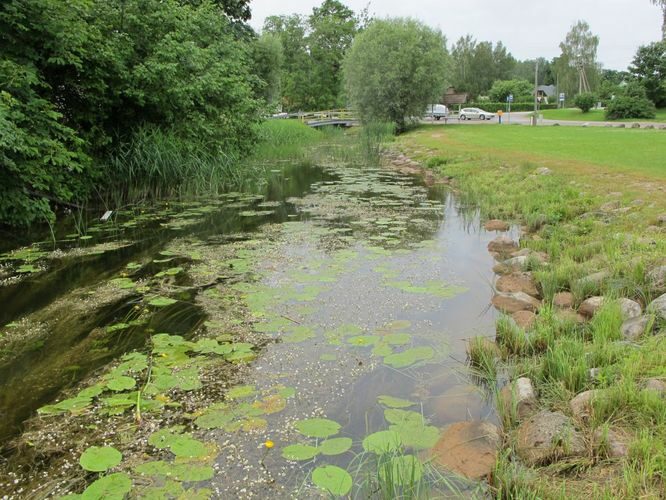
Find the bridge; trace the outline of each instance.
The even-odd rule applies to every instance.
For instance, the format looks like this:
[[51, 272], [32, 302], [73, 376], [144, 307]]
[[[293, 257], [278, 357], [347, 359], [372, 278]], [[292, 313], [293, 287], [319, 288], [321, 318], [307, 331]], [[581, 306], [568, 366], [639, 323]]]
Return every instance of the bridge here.
[[357, 117], [354, 111], [343, 109], [336, 109], [334, 110], [317, 111], [313, 112], [282, 113], [273, 116], [273, 118], [292, 119], [298, 119], [312, 128], [330, 127], [338, 127], [347, 128], [360, 125], [360, 121]]

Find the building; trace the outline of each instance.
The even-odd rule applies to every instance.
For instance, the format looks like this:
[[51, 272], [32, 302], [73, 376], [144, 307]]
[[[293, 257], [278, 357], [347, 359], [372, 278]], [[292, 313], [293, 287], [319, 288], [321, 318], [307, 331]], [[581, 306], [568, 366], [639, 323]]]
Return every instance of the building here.
[[449, 87], [446, 92], [442, 99], [444, 104], [450, 109], [454, 109], [459, 108], [463, 105], [467, 103], [468, 98], [469, 94], [465, 93], [458, 93], [454, 87]]

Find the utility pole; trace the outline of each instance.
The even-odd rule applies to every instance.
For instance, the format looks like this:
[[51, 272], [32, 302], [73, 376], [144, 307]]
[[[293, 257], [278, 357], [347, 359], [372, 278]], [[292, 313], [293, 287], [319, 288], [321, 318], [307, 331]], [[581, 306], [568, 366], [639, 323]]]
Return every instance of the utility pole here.
[[534, 95], [534, 110], [532, 126], [537, 126], [538, 106], [538, 76], [539, 60], [537, 57], [535, 67]]

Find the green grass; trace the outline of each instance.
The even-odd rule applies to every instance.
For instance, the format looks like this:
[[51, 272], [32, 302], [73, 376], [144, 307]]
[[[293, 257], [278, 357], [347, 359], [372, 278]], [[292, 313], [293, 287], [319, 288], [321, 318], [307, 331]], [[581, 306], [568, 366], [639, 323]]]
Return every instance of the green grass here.
[[592, 127], [588, 128], [570, 127], [487, 126], [479, 127], [451, 125], [447, 126], [443, 134], [441, 127], [431, 126], [421, 128], [423, 134], [429, 132], [442, 137], [423, 138], [422, 142], [427, 145], [443, 143], [450, 145], [457, 150], [464, 150], [471, 153], [505, 157], [515, 160], [554, 162], [568, 162], [574, 170], [584, 167], [597, 167], [602, 166], [610, 170], [635, 173], [666, 180], [666, 131], [658, 130], [634, 130]]
[[612, 121], [623, 122], [644, 122], [648, 121], [659, 122], [666, 122], [666, 109], [664, 108], [657, 110], [656, 118], [652, 120], [640, 119], [606, 120], [604, 110], [591, 110], [587, 113], [583, 113], [579, 108], [566, 108], [565, 109], [545, 110], [541, 111], [545, 119], [552, 120], [571, 121], [594, 122]]

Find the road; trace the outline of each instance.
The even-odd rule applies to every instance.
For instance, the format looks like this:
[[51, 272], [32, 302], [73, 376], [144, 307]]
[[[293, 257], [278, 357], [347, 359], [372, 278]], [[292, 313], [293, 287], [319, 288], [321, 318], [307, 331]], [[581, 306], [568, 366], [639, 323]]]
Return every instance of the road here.
[[[666, 129], [666, 123], [637, 121], [635, 122], [593, 122], [555, 120], [541, 119], [537, 124], [541, 126], [552, 126], [556, 124], [562, 126], [619, 127], [623, 125], [627, 128], [631, 128], [634, 123], [639, 123], [641, 128], [645, 128], [651, 126], [658, 129]], [[511, 114], [505, 113], [503, 116], [503, 125], [510, 124], [530, 125], [530, 116], [531, 112], [512, 112]], [[474, 125], [498, 125], [497, 117], [491, 120], [459, 120], [455, 117], [449, 117], [447, 124]], [[432, 123], [436, 125], [445, 125], [444, 120], [437, 121], [430, 119], [424, 119], [423, 123]]]

